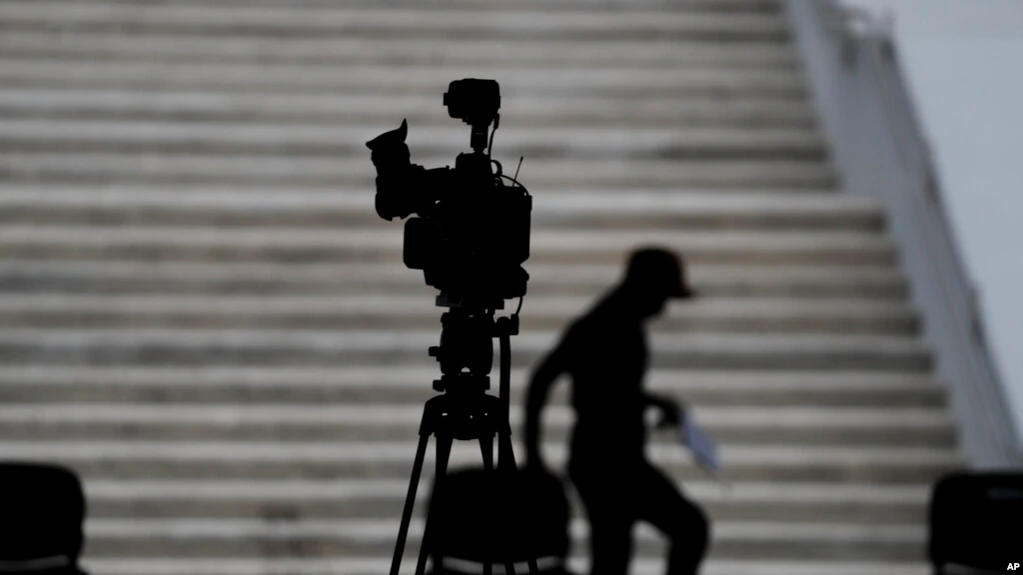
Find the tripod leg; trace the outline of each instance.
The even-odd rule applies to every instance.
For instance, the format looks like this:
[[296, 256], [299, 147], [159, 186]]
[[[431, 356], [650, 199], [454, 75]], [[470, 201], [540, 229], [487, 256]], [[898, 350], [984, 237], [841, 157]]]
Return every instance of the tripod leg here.
[[[436, 437], [436, 465], [433, 498], [437, 499], [440, 492], [450, 456], [453, 440], [452, 436], [445, 434]], [[416, 575], [424, 575], [427, 559], [429, 555], [429, 544], [428, 537], [430, 533], [430, 518], [428, 513], [425, 521], [421, 540], [419, 557], [416, 571]], [[441, 558], [436, 555], [435, 560], [434, 571], [439, 573], [442, 567]]]
[[512, 470], [516, 469], [516, 463], [512, 445], [511, 434], [506, 430], [498, 431], [499, 455], [498, 465], [501, 470]]
[[[485, 442], [481, 438], [481, 446], [484, 450], [484, 458], [485, 469], [489, 470], [493, 470], [493, 447], [492, 438]], [[500, 454], [499, 468], [504, 469], [503, 466], [507, 465], [507, 456], [510, 452], [510, 449], [505, 449], [503, 443], [505, 437], [499, 434], [498, 438]], [[515, 570], [514, 563], [505, 563], [505, 571], [506, 575], [515, 575]], [[491, 564], [488, 563], [484, 565], [484, 575], [491, 575]]]
[[[500, 443], [500, 458], [499, 465], [501, 469], [516, 469], [516, 464], [512, 447], [510, 430], [502, 430], [498, 432], [498, 439]], [[531, 558], [528, 562], [529, 573], [535, 575], [539, 572], [536, 560]], [[513, 565], [508, 564], [505, 571], [510, 575], [514, 575], [515, 571]]]
[[415, 502], [418, 484], [420, 479], [422, 467], [429, 438], [429, 434], [421, 434], [415, 458], [404, 508], [391, 566], [390, 575], [399, 575], [401, 563], [412, 513]]
[[[494, 467], [494, 441], [493, 437], [484, 435], [479, 438], [483, 466], [486, 471], [493, 471]], [[483, 565], [483, 575], [492, 575], [492, 564], [486, 561]]]
[[511, 469], [515, 467], [510, 434], [510, 380], [511, 364], [510, 333], [502, 333], [499, 339], [500, 358], [498, 410], [500, 424], [507, 427], [498, 428], [498, 434], [499, 468], [503, 470]]
[[480, 445], [483, 464], [485, 470], [490, 471], [494, 469], [494, 458], [493, 437], [480, 437], [479, 441]]

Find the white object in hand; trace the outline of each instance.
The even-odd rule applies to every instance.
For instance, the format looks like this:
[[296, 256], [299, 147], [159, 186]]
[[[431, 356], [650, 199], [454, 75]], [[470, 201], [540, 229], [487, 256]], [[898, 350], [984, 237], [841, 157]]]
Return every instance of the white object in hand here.
[[683, 412], [679, 414], [682, 424], [679, 429], [681, 443], [693, 454], [700, 466], [714, 474], [720, 472], [720, 462], [717, 455], [717, 449], [713, 440], [703, 429], [698, 426], [690, 415]]

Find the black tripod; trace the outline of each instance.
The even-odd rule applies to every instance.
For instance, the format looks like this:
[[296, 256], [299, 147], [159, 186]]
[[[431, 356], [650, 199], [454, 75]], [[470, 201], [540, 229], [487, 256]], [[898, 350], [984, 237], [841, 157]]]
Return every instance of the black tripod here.
[[[434, 382], [434, 389], [443, 393], [426, 402], [419, 432], [420, 436], [391, 566], [390, 575], [398, 575], [430, 435], [436, 437], [436, 461], [434, 493], [436, 499], [441, 489], [454, 439], [479, 441], [484, 469], [494, 471], [493, 438], [497, 435], [499, 452], [498, 472], [514, 471], [516, 467], [511, 441], [509, 417], [510, 364], [510, 336], [518, 333], [518, 315], [494, 319], [493, 308], [475, 313], [464, 308], [453, 308], [442, 316], [441, 346], [429, 348], [429, 353], [441, 363], [443, 376]], [[499, 396], [488, 395], [489, 374], [493, 360], [492, 337], [500, 339], [500, 373]], [[423, 575], [430, 552], [430, 517], [427, 513], [415, 575]], [[442, 558], [434, 553], [434, 571], [440, 571]], [[529, 561], [530, 573], [537, 573], [536, 561]], [[484, 563], [484, 574], [491, 575], [491, 563]], [[506, 573], [513, 575], [513, 564], [506, 564]]]

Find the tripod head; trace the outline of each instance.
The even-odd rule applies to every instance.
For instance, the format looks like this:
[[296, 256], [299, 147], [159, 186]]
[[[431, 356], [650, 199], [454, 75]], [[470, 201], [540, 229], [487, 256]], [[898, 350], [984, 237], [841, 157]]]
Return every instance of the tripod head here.
[[489, 374], [492, 368], [494, 352], [491, 338], [505, 338], [518, 334], [519, 323], [517, 315], [506, 317], [494, 318], [493, 311], [473, 314], [464, 308], [454, 308], [442, 315], [442, 331], [439, 346], [431, 346], [427, 352], [439, 362], [442, 374], [441, 378], [434, 381], [433, 386], [436, 391], [464, 390], [485, 391], [489, 389]]

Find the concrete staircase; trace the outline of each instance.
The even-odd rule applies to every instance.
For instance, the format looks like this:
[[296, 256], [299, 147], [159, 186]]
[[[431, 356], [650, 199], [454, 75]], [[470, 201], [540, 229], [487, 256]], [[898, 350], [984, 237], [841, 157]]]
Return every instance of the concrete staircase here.
[[[66, 461], [84, 474], [89, 502], [86, 563], [95, 573], [120, 575], [365, 574], [386, 572], [412, 458], [419, 413], [437, 369], [425, 350], [440, 334], [433, 292], [401, 264], [402, 228], [373, 214], [373, 171], [364, 142], [408, 117], [414, 162], [445, 165], [468, 146], [468, 127], [446, 117], [440, 98], [450, 80], [473, 76], [500, 80], [504, 105], [494, 153], [510, 167], [525, 154], [522, 175], [535, 199], [531, 290], [523, 309], [524, 334], [513, 340], [515, 406], [519, 406], [526, 373], [564, 324], [616, 278], [629, 249], [653, 241], [685, 252], [704, 300], [672, 309], [655, 327], [652, 388], [685, 397], [723, 445], [731, 492], [696, 471], [670, 435], [657, 437], [650, 451], [716, 519], [708, 574], [901, 575], [928, 572], [923, 563], [927, 483], [961, 463], [943, 389], [931, 376], [932, 357], [917, 337], [917, 323], [878, 204], [839, 194], [777, 0], [688, 0], [684, 2], [390, 2], [303, 0], [121, 1], [7, 0], [0, 13], [0, 458]], [[660, 571], [662, 545], [650, 530], [637, 529], [637, 574]], [[560, 463], [569, 419], [561, 392], [549, 418], [550, 458]], [[585, 566], [585, 524], [577, 523], [576, 566]], [[475, 464], [476, 448], [462, 445], [453, 460]]]

